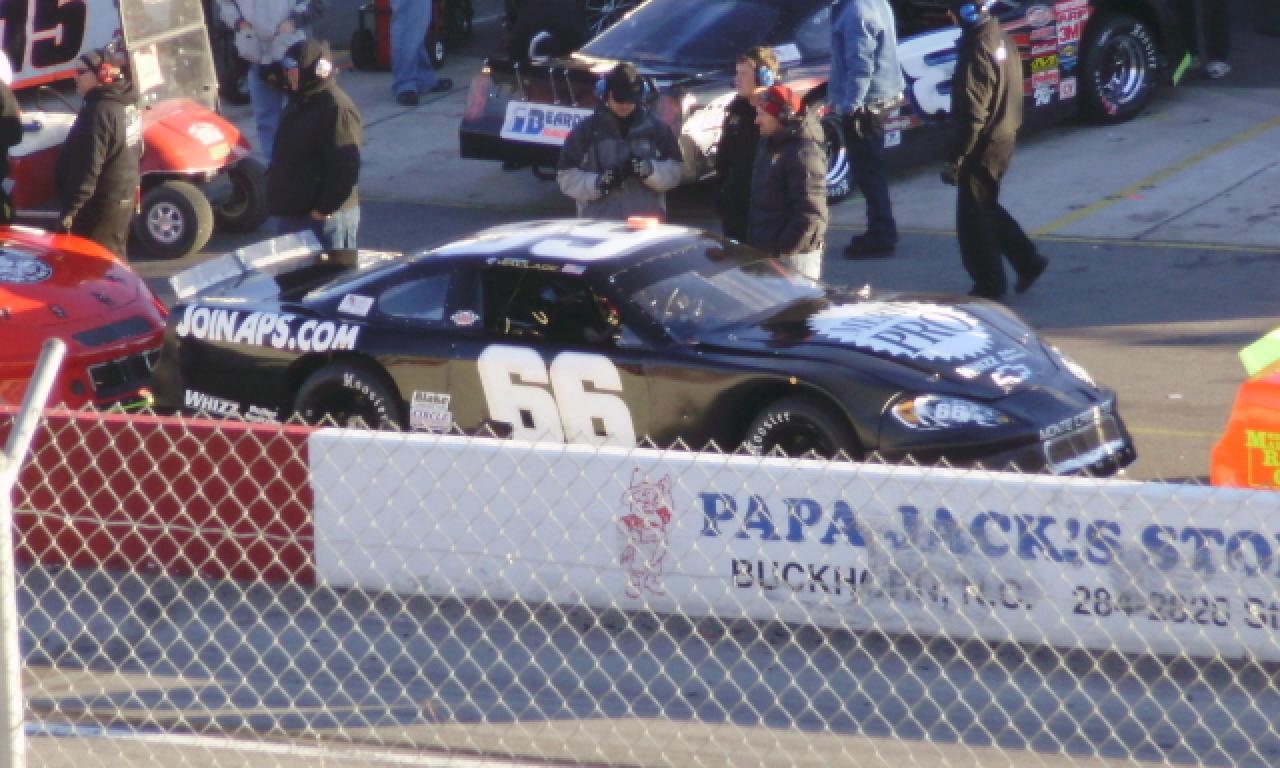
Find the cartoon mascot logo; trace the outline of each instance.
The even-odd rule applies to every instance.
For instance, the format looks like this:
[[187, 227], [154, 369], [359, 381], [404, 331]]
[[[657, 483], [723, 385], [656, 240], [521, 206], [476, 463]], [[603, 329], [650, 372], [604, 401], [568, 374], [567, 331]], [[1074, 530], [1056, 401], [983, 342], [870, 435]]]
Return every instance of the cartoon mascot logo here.
[[672, 481], [669, 473], [656, 483], [650, 482], [639, 470], [634, 469], [628, 488], [621, 497], [627, 511], [617, 521], [623, 541], [619, 562], [627, 575], [625, 594], [631, 598], [640, 598], [644, 592], [656, 596], [665, 596], [663, 581], [663, 566], [668, 550], [668, 537], [667, 528], [672, 518], [673, 498], [671, 494]]

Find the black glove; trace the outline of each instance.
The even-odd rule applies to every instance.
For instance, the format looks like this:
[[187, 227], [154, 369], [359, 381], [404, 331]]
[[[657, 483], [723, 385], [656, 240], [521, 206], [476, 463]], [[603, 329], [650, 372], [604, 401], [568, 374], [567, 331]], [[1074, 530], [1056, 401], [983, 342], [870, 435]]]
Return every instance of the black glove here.
[[947, 185], [956, 186], [958, 174], [958, 167], [956, 163], [952, 162], [948, 162], [943, 165], [940, 173], [940, 177], [942, 182]]
[[844, 116], [843, 121], [843, 128], [846, 134], [847, 139], [860, 141], [866, 136], [866, 122], [871, 116], [865, 107], [856, 107], [852, 112]]
[[56, 232], [65, 234], [71, 232], [73, 223], [73, 216], [65, 215], [60, 218], [57, 227]]
[[609, 168], [602, 171], [598, 176], [596, 183], [597, 188], [602, 195], [606, 195], [613, 191], [620, 182], [619, 175], [614, 168]]
[[630, 168], [632, 175], [641, 179], [645, 179], [652, 175], [654, 170], [653, 163], [649, 160], [639, 158], [633, 156], [630, 160]]

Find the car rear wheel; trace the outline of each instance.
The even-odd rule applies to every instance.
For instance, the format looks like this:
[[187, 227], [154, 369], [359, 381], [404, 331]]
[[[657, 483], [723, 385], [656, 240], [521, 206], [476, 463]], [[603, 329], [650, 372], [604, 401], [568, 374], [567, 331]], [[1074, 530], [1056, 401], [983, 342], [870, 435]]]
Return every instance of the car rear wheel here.
[[133, 219], [133, 233], [145, 250], [157, 257], [166, 259], [181, 258], [200, 251], [208, 242], [213, 230], [214, 218], [209, 201], [197, 187], [187, 182], [171, 180], [153, 186], [143, 196], [140, 214]]
[[261, 163], [253, 158], [246, 158], [227, 169], [228, 177], [232, 187], [232, 195], [214, 211], [215, 219], [219, 228], [232, 232], [251, 232], [257, 230], [265, 221], [268, 215], [267, 204], [267, 183], [266, 172]]
[[1123, 122], [1137, 115], [1146, 105], [1153, 94], [1160, 59], [1154, 35], [1145, 22], [1123, 14], [1102, 15], [1090, 24], [1084, 46], [1080, 109], [1086, 118], [1105, 123]]
[[789, 457], [807, 457], [861, 459], [863, 454], [857, 438], [844, 416], [828, 405], [807, 397], [788, 397], [775, 402], [758, 414], [749, 427], [744, 445], [752, 454], [766, 456], [779, 454]]
[[299, 389], [294, 402], [294, 413], [306, 423], [344, 427], [401, 430], [404, 424], [399, 395], [394, 386], [383, 374], [367, 366], [351, 363], [337, 363], [320, 369], [308, 376]]

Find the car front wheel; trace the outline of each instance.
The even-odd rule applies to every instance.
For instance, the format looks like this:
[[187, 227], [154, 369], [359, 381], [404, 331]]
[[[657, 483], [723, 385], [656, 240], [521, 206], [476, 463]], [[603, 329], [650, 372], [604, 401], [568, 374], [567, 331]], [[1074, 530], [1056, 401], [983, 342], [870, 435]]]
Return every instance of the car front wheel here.
[[306, 423], [353, 428], [401, 430], [404, 424], [400, 399], [395, 387], [384, 375], [370, 367], [353, 363], [336, 363], [318, 370], [307, 377], [299, 389], [294, 402], [294, 413]]
[[1154, 35], [1145, 22], [1123, 14], [1102, 15], [1090, 24], [1086, 37], [1080, 87], [1081, 111], [1086, 118], [1105, 123], [1119, 123], [1135, 117], [1148, 103], [1153, 93], [1160, 59]]
[[771, 404], [753, 419], [743, 444], [751, 454], [766, 456], [779, 454], [789, 457], [805, 457], [862, 459], [862, 451], [856, 436], [844, 416], [831, 407], [810, 398], [788, 397]]

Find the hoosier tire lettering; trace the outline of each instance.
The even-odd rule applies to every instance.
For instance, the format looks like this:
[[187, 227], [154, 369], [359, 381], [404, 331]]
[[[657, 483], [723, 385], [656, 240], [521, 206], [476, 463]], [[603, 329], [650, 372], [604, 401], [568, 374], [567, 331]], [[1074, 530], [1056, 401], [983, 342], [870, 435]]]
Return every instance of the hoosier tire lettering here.
[[295, 399], [294, 412], [309, 424], [330, 421], [341, 427], [349, 427], [400, 430], [404, 428], [403, 409], [398, 392], [382, 373], [359, 363], [349, 362], [335, 364], [321, 369], [310, 375], [301, 386]]

